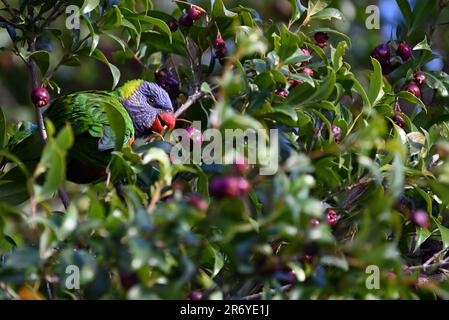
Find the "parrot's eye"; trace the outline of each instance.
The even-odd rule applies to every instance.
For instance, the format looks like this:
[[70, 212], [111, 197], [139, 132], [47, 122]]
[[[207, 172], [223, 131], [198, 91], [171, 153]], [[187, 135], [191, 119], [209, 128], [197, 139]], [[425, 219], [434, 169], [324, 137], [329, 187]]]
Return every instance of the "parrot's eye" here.
[[148, 96], [147, 100], [150, 104], [154, 104], [155, 102], [155, 98], [152, 96]]

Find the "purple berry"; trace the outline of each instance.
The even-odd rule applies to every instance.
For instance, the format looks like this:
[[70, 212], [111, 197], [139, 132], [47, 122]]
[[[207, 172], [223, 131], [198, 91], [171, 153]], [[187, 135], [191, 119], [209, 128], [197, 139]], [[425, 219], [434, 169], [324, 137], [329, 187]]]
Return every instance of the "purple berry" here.
[[49, 103], [50, 99], [50, 97], [49, 93], [47, 89], [43, 87], [34, 88], [31, 94], [31, 99], [35, 106], [40, 108], [45, 106]]
[[376, 59], [383, 65], [384, 65], [388, 64], [391, 57], [391, 50], [389, 45], [387, 44], [380, 44], [372, 51], [371, 56], [372, 57]]
[[211, 182], [209, 186], [209, 191], [212, 196], [217, 198], [232, 197], [237, 197], [242, 196], [249, 192], [251, 188], [249, 181], [242, 177], [217, 177], [219, 178], [214, 178]]
[[396, 49], [396, 54], [401, 57], [403, 61], [405, 61], [409, 60], [412, 56], [412, 49], [408, 43], [404, 41], [399, 44], [397, 50]]
[[328, 208], [326, 211], [326, 218], [328, 222], [331, 226], [335, 226], [338, 222], [339, 219], [338, 214], [335, 210]]
[[128, 290], [139, 282], [139, 279], [136, 273], [131, 271], [125, 270], [123, 270], [119, 272], [120, 283], [125, 290]]
[[406, 86], [405, 90], [409, 92], [415, 96], [419, 98], [420, 98], [421, 94], [420, 89], [415, 83], [411, 83]]
[[181, 26], [187, 27], [191, 27], [193, 24], [193, 20], [191, 16], [188, 13], [184, 12], [180, 17], [178, 21]]
[[188, 296], [188, 300], [202, 300], [203, 298], [203, 293], [200, 291], [197, 290], [190, 292]]
[[202, 145], [203, 141], [203, 137], [201, 131], [194, 127], [187, 127], [186, 130], [191, 140], [192, 138], [193, 142], [199, 145]]
[[335, 125], [331, 125], [331, 128], [332, 134], [334, 138], [335, 142], [337, 142], [337, 144], [340, 140], [342, 132], [342, 129], [339, 127]]
[[423, 210], [417, 210], [412, 213], [412, 215], [411, 219], [415, 224], [416, 225], [422, 228], [428, 228], [430, 225], [428, 214]]
[[176, 32], [178, 29], [178, 25], [176, 21], [174, 20], [170, 20], [172, 21], [168, 21], [167, 24], [171, 32]]
[[315, 32], [314, 38], [318, 46], [319, 46], [322, 48], [326, 47], [329, 39], [328, 34], [324, 32], [317, 32], [316, 34]]
[[188, 12], [189, 16], [195, 21], [200, 19], [202, 14], [201, 10], [197, 7], [195, 6], [191, 6]]
[[414, 74], [414, 81], [418, 86], [422, 86], [422, 85], [426, 84], [427, 80], [427, 78], [425, 74], [423, 72], [419, 71]]
[[401, 115], [397, 114], [395, 114], [392, 119], [396, 125], [397, 125], [402, 128], [405, 127], [406, 123], [404, 119], [403, 119]]

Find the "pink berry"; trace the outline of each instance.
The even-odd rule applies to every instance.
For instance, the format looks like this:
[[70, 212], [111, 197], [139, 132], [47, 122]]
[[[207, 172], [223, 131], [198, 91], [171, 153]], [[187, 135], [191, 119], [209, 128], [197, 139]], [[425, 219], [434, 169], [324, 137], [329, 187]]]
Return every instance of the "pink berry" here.
[[275, 92], [275, 94], [282, 97], [286, 97], [288, 96], [288, 92], [285, 90], [281, 88], [279, 90], [278, 88]]
[[237, 197], [242, 196], [249, 192], [251, 188], [249, 181], [242, 177], [217, 177], [219, 178], [214, 178], [211, 182], [209, 186], [209, 191], [212, 196], [217, 198], [232, 197]]
[[318, 219], [314, 218], [313, 217], [310, 221], [310, 225], [313, 227], [315, 227], [319, 226], [320, 222]]
[[313, 77], [314, 73], [312, 69], [308, 67], [304, 67], [302, 70], [302, 72], [310, 76], [311, 77]]
[[195, 291], [190, 292], [188, 296], [188, 300], [202, 300], [203, 298], [203, 293], [200, 291], [197, 290]]
[[201, 131], [194, 127], [187, 127], [186, 130], [188, 134], [195, 144], [201, 145], [203, 142], [203, 137]]
[[338, 222], [339, 219], [338, 214], [335, 210], [328, 208], [326, 211], [326, 217], [328, 222], [331, 226], [335, 226]]
[[218, 37], [213, 40], [213, 46], [215, 50], [219, 50], [220, 49], [225, 48], [226, 44], [223, 38], [219, 37]]
[[301, 50], [304, 55], [308, 56], [308, 57], [305, 62], [309, 62], [312, 58], [312, 54], [311, 53], [308, 49], [304, 48], [299, 49]]
[[412, 220], [415, 224], [416, 225], [422, 228], [428, 228], [430, 225], [428, 214], [423, 210], [417, 210], [412, 213], [412, 217], [411, 218]]
[[47, 89], [43, 87], [34, 88], [31, 94], [31, 99], [35, 106], [40, 108], [45, 106], [49, 103], [50, 99], [50, 97], [49, 93]]
[[187, 199], [188, 203], [200, 211], [205, 212], [207, 212], [209, 206], [206, 200], [199, 195], [193, 194], [187, 197]]
[[234, 170], [241, 173], [246, 173], [249, 169], [250, 167], [246, 158], [240, 155], [238, 156], [237, 156], [233, 165]]
[[337, 144], [340, 140], [342, 132], [342, 129], [339, 127], [335, 125], [331, 125], [331, 129], [335, 142], [337, 142]]

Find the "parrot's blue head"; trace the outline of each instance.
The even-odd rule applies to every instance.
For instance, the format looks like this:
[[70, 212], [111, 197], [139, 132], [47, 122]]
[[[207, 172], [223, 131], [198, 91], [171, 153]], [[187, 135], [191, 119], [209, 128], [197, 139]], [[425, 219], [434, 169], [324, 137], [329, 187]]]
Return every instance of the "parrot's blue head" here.
[[173, 113], [173, 107], [169, 95], [163, 88], [156, 84], [141, 80], [133, 80], [126, 83], [118, 89], [118, 93], [124, 106], [132, 119], [136, 132], [137, 137], [148, 135], [153, 131], [159, 133], [163, 131], [165, 125], [173, 130], [176, 119]]

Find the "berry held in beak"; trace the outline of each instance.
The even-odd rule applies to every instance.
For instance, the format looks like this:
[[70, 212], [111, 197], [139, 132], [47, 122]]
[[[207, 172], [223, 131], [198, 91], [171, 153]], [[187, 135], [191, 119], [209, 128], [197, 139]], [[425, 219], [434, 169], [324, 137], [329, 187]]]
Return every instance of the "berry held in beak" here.
[[168, 127], [170, 131], [174, 129], [176, 121], [176, 116], [172, 113], [162, 113], [157, 116], [151, 128], [154, 132], [161, 133], [164, 129], [165, 125], [166, 126]]

